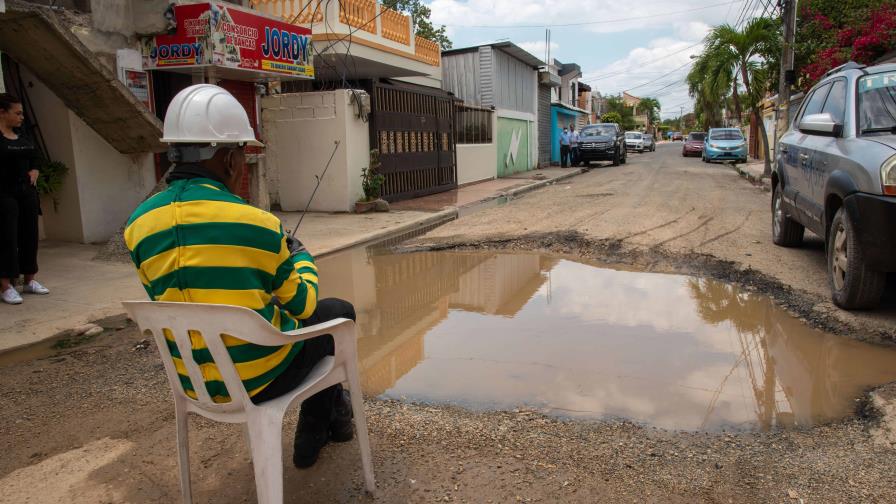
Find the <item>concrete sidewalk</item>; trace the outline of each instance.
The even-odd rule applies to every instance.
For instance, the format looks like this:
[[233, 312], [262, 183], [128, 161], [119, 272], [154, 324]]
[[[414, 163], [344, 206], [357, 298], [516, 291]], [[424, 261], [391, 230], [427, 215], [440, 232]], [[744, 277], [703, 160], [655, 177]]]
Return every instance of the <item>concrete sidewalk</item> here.
[[[42, 341], [68, 329], [105, 317], [124, 313], [120, 301], [146, 299], [146, 295], [130, 262], [112, 263], [93, 260], [101, 246], [51, 242], [42, 242], [39, 254], [40, 273], [39, 278], [52, 292], [46, 296], [26, 295], [24, 304], [15, 306], [0, 303], [0, 352]], [[349, 214], [308, 213], [297, 234], [312, 254], [320, 256], [454, 218], [457, 212], [454, 208], [438, 212], [396, 211], [387, 213]], [[283, 220], [285, 229], [292, 229], [299, 220], [301, 213], [275, 213]]]
[[474, 204], [504, 196], [518, 194], [583, 173], [585, 168], [568, 168], [550, 167], [517, 173], [505, 177], [469, 184], [450, 191], [399, 202], [393, 204], [392, 208], [397, 209], [433, 212], [452, 207], [460, 209]]

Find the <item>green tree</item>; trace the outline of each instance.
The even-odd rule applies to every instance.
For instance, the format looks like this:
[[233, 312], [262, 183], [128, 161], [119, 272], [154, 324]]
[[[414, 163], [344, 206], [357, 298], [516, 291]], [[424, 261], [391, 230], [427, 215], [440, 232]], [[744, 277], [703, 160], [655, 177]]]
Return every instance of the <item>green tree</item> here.
[[[720, 72], [729, 73], [733, 85], [731, 93], [737, 113], [741, 106], [741, 96], [738, 90], [737, 80], [738, 76], [745, 91], [746, 106], [757, 119], [762, 116], [760, 106], [762, 98], [776, 82], [774, 67], [781, 43], [780, 22], [767, 18], [754, 18], [741, 29], [726, 24], [713, 28], [705, 41], [706, 47], [698, 59], [706, 58], [711, 65]], [[756, 123], [765, 153], [769, 151], [768, 139], [763, 120]], [[764, 172], [767, 177], [771, 174], [770, 156], [766, 155]], [[704, 92], [712, 92], [710, 88]]]
[[620, 119], [617, 123], [626, 130], [631, 130], [635, 128], [634, 113], [632, 107], [626, 105], [621, 95], [607, 97], [607, 106], [608, 112], [619, 114]]
[[623, 117], [617, 112], [607, 112], [601, 116], [601, 121], [605, 123], [613, 123], [621, 125], [623, 124]]
[[420, 0], [384, 0], [383, 4], [388, 7], [410, 16], [415, 33], [420, 36], [438, 43], [442, 50], [451, 49], [453, 44], [446, 34], [446, 28], [444, 25], [436, 28], [430, 20], [431, 13], [431, 9]]
[[641, 98], [639, 109], [648, 116], [651, 124], [657, 123], [659, 119], [659, 111], [661, 107], [659, 101], [655, 98], [648, 97], [646, 98]]

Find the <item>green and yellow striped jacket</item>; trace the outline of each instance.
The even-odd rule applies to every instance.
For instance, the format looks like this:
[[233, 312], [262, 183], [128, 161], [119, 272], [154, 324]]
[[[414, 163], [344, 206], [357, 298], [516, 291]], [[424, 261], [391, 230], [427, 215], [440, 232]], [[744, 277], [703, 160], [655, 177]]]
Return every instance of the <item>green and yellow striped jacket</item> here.
[[[229, 191], [222, 183], [206, 178], [173, 181], [168, 188], [143, 202], [130, 218], [124, 233], [126, 243], [143, 285], [151, 299], [159, 301], [188, 302], [237, 305], [253, 309], [283, 332], [301, 327], [300, 320], [308, 318], [317, 307], [318, 275], [312, 257], [307, 252], [290, 257], [281, 223], [274, 215], [251, 206]], [[255, 345], [226, 335], [224, 339], [249, 396], [256, 395], [287, 367], [302, 347], [301, 343], [275, 347]], [[209, 395], [217, 402], [229, 402], [229, 394], [200, 334], [190, 334], [194, 359], [200, 367]], [[195, 398], [195, 392], [172, 335], [165, 334], [186, 394]], [[272, 303], [273, 295], [278, 299], [282, 309]]]

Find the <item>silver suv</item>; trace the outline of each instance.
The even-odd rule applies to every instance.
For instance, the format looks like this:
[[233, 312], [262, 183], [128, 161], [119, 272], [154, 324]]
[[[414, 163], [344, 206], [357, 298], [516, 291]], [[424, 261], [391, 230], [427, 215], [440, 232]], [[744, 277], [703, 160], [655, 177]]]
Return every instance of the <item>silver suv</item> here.
[[896, 271], [896, 64], [867, 67], [851, 62], [832, 70], [807, 94], [790, 127], [779, 143], [776, 167], [772, 177], [773, 192], [772, 205], [774, 243], [788, 247], [801, 245], [806, 228], [825, 239], [830, 283], [834, 303], [845, 309], [873, 308], [878, 304], [886, 283], [886, 273]]

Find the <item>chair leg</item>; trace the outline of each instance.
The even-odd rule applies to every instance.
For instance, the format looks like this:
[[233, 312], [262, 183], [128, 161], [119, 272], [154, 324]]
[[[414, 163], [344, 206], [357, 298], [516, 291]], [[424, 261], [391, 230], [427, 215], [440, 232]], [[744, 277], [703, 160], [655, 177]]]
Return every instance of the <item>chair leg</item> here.
[[192, 502], [189, 450], [188, 421], [188, 415], [186, 411], [183, 407], [176, 405], [175, 409], [178, 452], [178, 465], [180, 473], [180, 485], [183, 504], [191, 504]]
[[282, 504], [283, 500], [282, 416], [270, 411], [259, 409], [249, 418], [247, 423], [255, 477], [258, 504]]
[[375, 491], [375, 481], [365, 413], [364, 409], [363, 396], [357, 369], [356, 365], [352, 363], [347, 366], [348, 370], [349, 383], [351, 402], [354, 418], [355, 428], [358, 438], [361, 455], [363, 472], [367, 491], [372, 495]]

